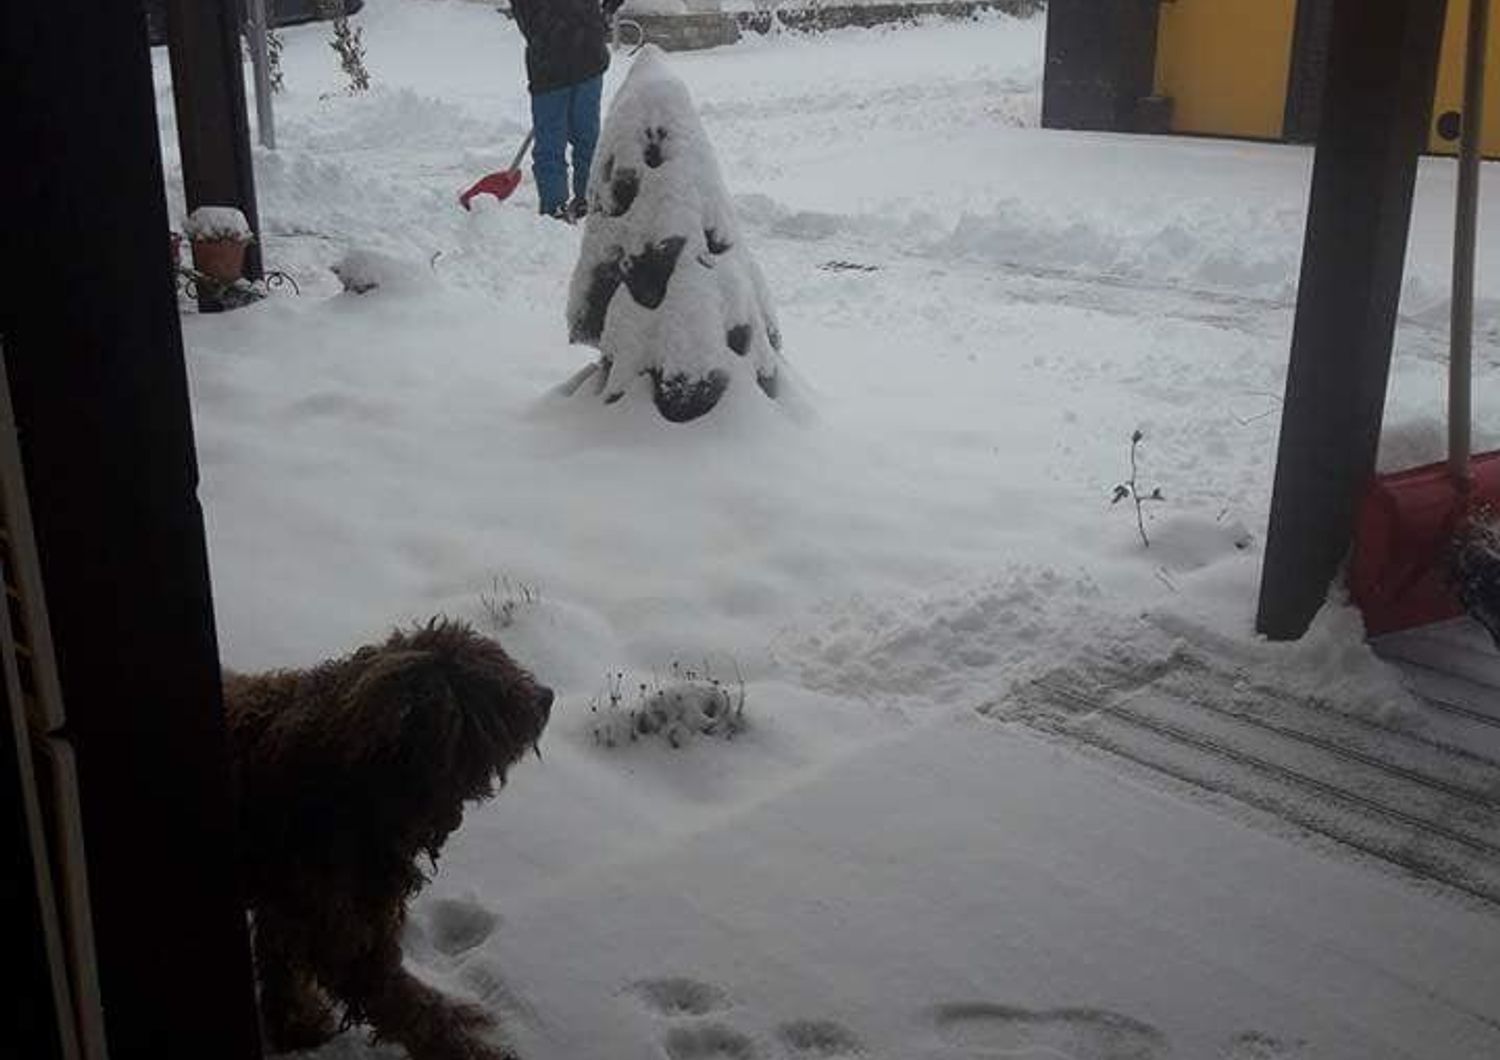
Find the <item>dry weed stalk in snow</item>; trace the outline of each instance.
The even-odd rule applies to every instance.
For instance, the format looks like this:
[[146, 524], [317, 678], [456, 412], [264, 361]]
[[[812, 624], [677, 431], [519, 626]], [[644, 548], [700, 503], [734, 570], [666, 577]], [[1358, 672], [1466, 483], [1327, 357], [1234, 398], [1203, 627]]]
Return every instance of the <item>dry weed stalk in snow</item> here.
[[706, 661], [701, 670], [673, 661], [668, 682], [639, 682], [632, 703], [627, 707], [623, 670], [607, 675], [605, 692], [591, 701], [589, 710], [596, 718], [591, 732], [596, 743], [610, 749], [646, 737], [659, 736], [674, 748], [680, 748], [694, 736], [717, 736], [730, 741], [745, 729], [746, 686], [736, 664], [736, 688], [732, 691], [713, 675]]
[[1145, 547], [1149, 548], [1151, 543], [1146, 531], [1144, 519], [1144, 505], [1149, 502], [1164, 502], [1165, 498], [1160, 487], [1155, 487], [1147, 494], [1141, 494], [1138, 482], [1138, 449], [1145, 436], [1138, 428], [1131, 436], [1130, 463], [1130, 478], [1114, 487], [1111, 504], [1118, 504], [1121, 500], [1130, 499], [1134, 503], [1139, 534]]
[[514, 580], [508, 575], [494, 575], [489, 592], [480, 592], [480, 604], [491, 628], [498, 632], [508, 629], [514, 622], [519, 609], [537, 604], [542, 599], [539, 588], [518, 579]]

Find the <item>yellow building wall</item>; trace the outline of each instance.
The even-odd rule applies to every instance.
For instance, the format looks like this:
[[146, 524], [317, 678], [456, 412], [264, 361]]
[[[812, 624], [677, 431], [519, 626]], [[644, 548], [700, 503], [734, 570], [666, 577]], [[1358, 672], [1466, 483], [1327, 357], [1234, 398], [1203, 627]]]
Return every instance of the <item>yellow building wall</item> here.
[[1171, 129], [1177, 132], [1271, 139], [1282, 137], [1296, 16], [1296, 0], [1175, 0], [1161, 4], [1156, 71], [1156, 93], [1173, 98]]
[[[1456, 154], [1457, 143], [1443, 140], [1436, 132], [1437, 120], [1445, 111], [1461, 111], [1462, 107], [1465, 54], [1465, 38], [1469, 8], [1469, 0], [1449, 0], [1440, 71], [1437, 85], [1429, 147], [1435, 153]], [[1482, 146], [1485, 154], [1492, 158], [1500, 157], [1500, 5], [1492, 2], [1490, 31], [1488, 39], [1485, 98]]]

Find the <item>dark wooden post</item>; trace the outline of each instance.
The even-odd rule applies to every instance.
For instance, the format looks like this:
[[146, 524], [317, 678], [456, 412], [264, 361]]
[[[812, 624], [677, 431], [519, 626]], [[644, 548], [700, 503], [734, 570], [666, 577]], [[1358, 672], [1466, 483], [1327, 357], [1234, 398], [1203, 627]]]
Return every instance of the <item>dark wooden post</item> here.
[[1044, 128], [1107, 131], [1165, 131], [1143, 107], [1153, 98], [1160, 0], [1048, 0], [1042, 120]]
[[1334, 0], [1298, 0], [1283, 126], [1283, 138], [1291, 142], [1308, 143], [1316, 140], [1322, 106], [1322, 96], [1327, 76], [1328, 50]]
[[[260, 230], [253, 175], [250, 138], [239, 37], [240, 3], [236, 0], [166, 0], [166, 25], [186, 201], [189, 211], [205, 204], [239, 207], [258, 236]], [[263, 275], [259, 241], [246, 249], [245, 275], [254, 281]]]
[[1323, 603], [1349, 547], [1359, 500], [1373, 473], [1379, 440], [1418, 161], [1426, 146], [1447, 0], [1334, 0], [1327, 77], [1319, 129], [1257, 624], [1258, 630], [1275, 640], [1300, 638]]
[[0, 238], [9, 268], [0, 292], [0, 326], [66, 714], [62, 735], [75, 751], [108, 1050], [114, 1057], [257, 1059], [260, 1055], [245, 914], [238, 893], [226, 738], [183, 352], [169, 254], [167, 218], [145, 21], [140, 4], [113, 0], [49, 0], [45, 3], [5, 3], [0, 18], [0, 75], [6, 87], [0, 122], [6, 162], [0, 169]]

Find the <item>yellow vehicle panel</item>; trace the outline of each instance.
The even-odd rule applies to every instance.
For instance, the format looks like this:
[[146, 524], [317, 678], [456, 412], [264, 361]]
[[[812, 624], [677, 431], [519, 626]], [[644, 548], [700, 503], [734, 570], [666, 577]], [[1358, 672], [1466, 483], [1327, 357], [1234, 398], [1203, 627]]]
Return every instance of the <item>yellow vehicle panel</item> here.
[[1168, 0], [1161, 4], [1156, 69], [1156, 92], [1173, 99], [1171, 130], [1178, 132], [1267, 139], [1282, 137], [1296, 17], [1296, 0]]

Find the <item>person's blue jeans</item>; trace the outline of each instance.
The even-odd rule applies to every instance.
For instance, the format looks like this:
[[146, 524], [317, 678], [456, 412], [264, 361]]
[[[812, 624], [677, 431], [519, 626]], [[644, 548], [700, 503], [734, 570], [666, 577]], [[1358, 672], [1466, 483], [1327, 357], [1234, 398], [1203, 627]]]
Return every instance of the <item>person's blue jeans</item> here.
[[534, 135], [533, 172], [538, 187], [541, 213], [552, 214], [568, 204], [568, 167], [565, 151], [571, 146], [573, 198], [586, 201], [589, 172], [600, 130], [600, 112], [603, 78], [602, 74], [583, 82], [534, 95], [531, 99]]

